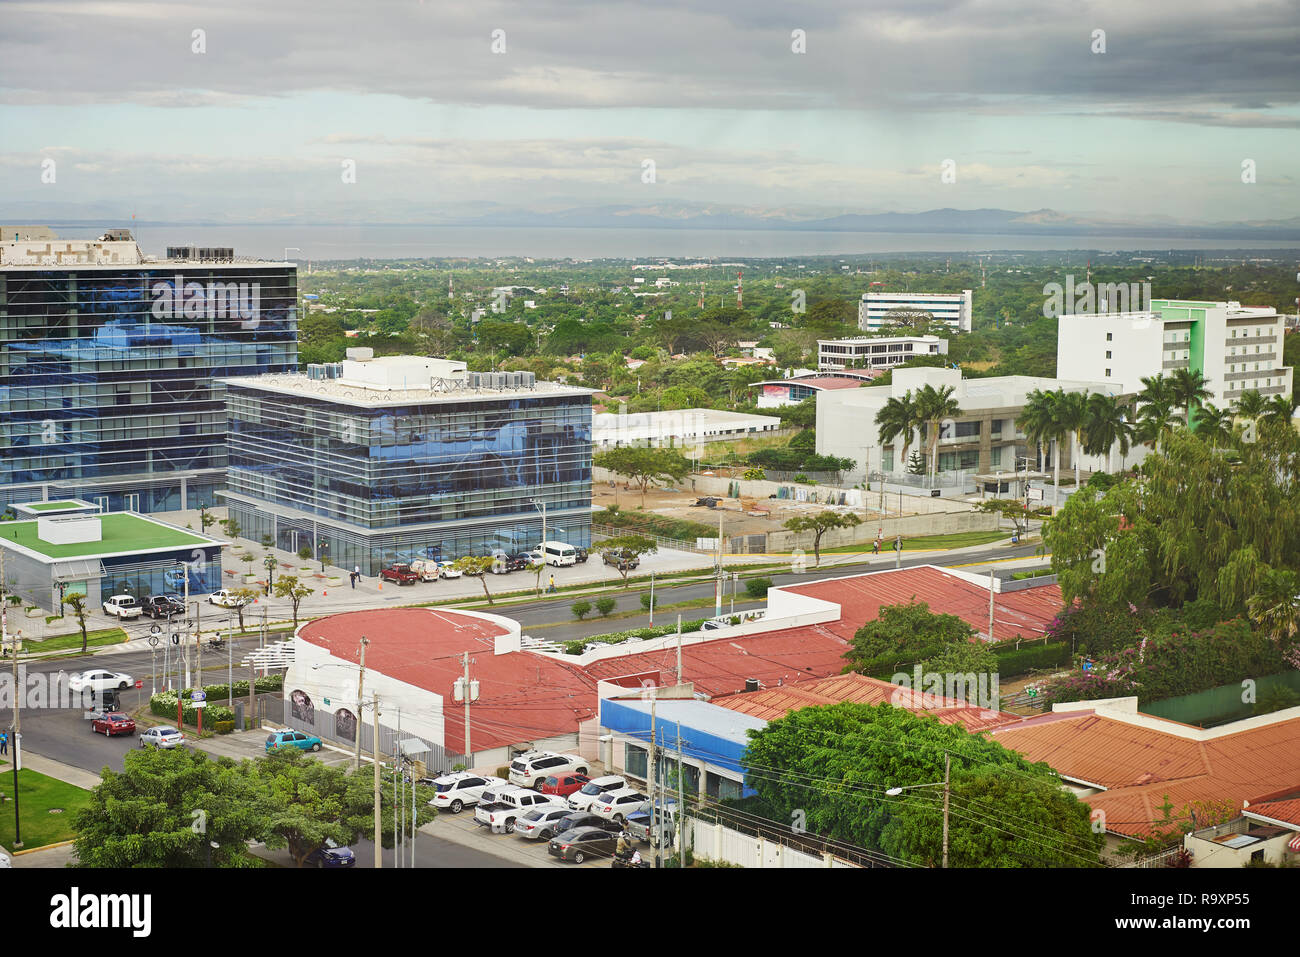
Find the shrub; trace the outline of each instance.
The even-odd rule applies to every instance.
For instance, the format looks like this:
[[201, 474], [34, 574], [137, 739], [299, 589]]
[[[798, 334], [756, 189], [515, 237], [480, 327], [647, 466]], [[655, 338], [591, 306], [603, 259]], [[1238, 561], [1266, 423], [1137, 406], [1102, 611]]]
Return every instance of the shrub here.
[[226, 734], [231, 733], [234, 729], [235, 723], [233, 719], [225, 720], [216, 721], [213, 726], [213, 730], [218, 734]]
[[[644, 640], [673, 634], [676, 630], [676, 624], [659, 626], [650, 626], [619, 632], [605, 634], [564, 642], [565, 653], [577, 655], [582, 653], [584, 645], [592, 643], [617, 644], [633, 638]], [[682, 632], [687, 633], [696, 631], [708, 618], [682, 622]]]
[[679, 540], [690, 541], [700, 537], [709, 537], [716, 534], [716, 527], [704, 523], [683, 519], [678, 519], [644, 512], [639, 510], [624, 512], [613, 507], [592, 514], [593, 523], [608, 525], [634, 532], [656, 535]]
[[508, 781], [509, 771], [509, 766], [503, 766], [496, 769], [495, 776]]
[[[643, 610], [649, 612], [652, 606], [652, 601], [650, 593], [642, 593], [640, 596], [640, 602]], [[658, 604], [657, 600], [653, 603], [656, 605]]]
[[592, 606], [590, 602], [585, 600], [581, 600], [574, 602], [571, 606], [571, 612], [579, 621], [583, 620], [585, 616], [591, 612]]
[[752, 578], [745, 581], [745, 589], [748, 596], [754, 599], [760, 599], [766, 597], [768, 591], [772, 586], [771, 580], [767, 578]]
[[596, 602], [596, 608], [602, 617], [606, 617], [615, 609], [617, 602], [613, 597], [606, 596], [599, 598]]
[[1014, 648], [1014, 643], [1006, 649], [994, 648], [998, 661], [998, 669], [1001, 680], [1026, 674], [1035, 669], [1054, 668], [1068, 665], [1072, 662], [1069, 644], [1057, 643], [1027, 645], [1018, 649]]

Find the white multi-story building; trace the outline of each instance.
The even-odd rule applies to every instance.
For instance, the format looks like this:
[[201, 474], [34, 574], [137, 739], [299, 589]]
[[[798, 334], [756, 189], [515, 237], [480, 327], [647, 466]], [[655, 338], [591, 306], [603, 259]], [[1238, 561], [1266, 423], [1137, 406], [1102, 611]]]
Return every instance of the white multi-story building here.
[[859, 306], [859, 328], [864, 331], [874, 331], [885, 327], [891, 323], [885, 317], [893, 310], [918, 310], [929, 312], [936, 321], [944, 322], [955, 331], [970, 332], [972, 328], [972, 290], [967, 289], [959, 293], [903, 293], [869, 292], [863, 294]]
[[[915, 395], [923, 386], [954, 387], [953, 396], [962, 412], [941, 428], [937, 447], [938, 473], [992, 474], [1017, 471], [1017, 460], [1029, 457], [1037, 460], [1037, 452], [1016, 424], [1034, 390], [1119, 394], [1114, 384], [1098, 381], [1022, 376], [964, 379], [959, 369], [923, 368], [893, 369], [890, 385], [822, 392], [817, 398], [816, 450], [819, 454], [850, 458], [862, 469], [896, 475], [904, 474], [908, 464], [902, 456], [903, 436], [882, 445], [875, 417], [891, 398], [902, 398], [909, 390]], [[1081, 456], [1080, 463], [1084, 470], [1107, 469], [1107, 456]], [[1061, 446], [1060, 465], [1062, 472], [1073, 469], [1070, 441]], [[910, 450], [925, 455], [924, 441], [918, 429], [907, 443]], [[1127, 453], [1125, 464], [1132, 465], [1146, 453], [1140, 445]], [[1051, 461], [1050, 450], [1045, 450], [1044, 464]], [[1111, 467], [1122, 464], [1116, 453]]]
[[841, 371], [859, 369], [885, 369], [922, 355], [946, 355], [948, 351], [948, 340], [936, 336], [899, 336], [895, 337], [860, 337], [844, 339], [818, 341], [818, 371]]
[[1202, 372], [1212, 396], [1209, 402], [1226, 409], [1246, 391], [1256, 390], [1265, 397], [1291, 394], [1294, 369], [1282, 365], [1285, 320], [1271, 307], [1243, 306], [1236, 302], [1152, 300], [1151, 311], [1063, 315], [1058, 324], [1058, 375], [1067, 378], [1101, 379], [1120, 393], [1139, 393], [1142, 377], [1169, 375], [1179, 367]]

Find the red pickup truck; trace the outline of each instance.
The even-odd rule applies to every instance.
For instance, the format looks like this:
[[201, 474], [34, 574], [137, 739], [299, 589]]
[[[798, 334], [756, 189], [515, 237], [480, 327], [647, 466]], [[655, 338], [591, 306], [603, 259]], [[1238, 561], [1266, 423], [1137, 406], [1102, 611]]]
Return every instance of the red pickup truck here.
[[412, 570], [409, 564], [403, 563], [396, 563], [380, 571], [380, 579], [395, 582], [400, 585], [414, 584], [420, 581], [420, 576]]

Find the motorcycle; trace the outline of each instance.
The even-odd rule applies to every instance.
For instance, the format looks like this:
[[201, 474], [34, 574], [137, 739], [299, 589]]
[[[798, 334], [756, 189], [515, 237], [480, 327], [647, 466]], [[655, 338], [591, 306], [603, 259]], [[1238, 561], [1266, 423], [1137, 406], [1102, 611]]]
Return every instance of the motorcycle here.
[[223, 638], [209, 638], [206, 643], [208, 648], [211, 650], [224, 650], [227, 644]]
[[620, 844], [621, 849], [616, 849], [612, 856], [611, 863], [611, 868], [652, 868], [654, 863], [643, 860], [638, 851], [634, 846], [629, 835], [625, 835]]

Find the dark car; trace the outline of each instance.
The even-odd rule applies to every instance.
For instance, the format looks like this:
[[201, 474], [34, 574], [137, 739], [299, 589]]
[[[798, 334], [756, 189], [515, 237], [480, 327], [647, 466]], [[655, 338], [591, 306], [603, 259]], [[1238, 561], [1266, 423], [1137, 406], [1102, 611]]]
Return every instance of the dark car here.
[[576, 555], [575, 559], [577, 563], [584, 563], [588, 560], [589, 556], [588, 550], [584, 548], [575, 546]]
[[626, 552], [621, 549], [612, 549], [602, 554], [605, 564], [614, 566], [620, 570], [634, 569], [639, 566], [639, 560], [636, 556]]
[[149, 595], [144, 601], [142, 605], [143, 614], [155, 619], [164, 618], [171, 616], [183, 616], [186, 610], [184, 602], [180, 599], [170, 595]]
[[508, 556], [507, 562], [507, 566], [510, 571], [525, 570], [532, 559], [525, 553], [520, 552]]
[[321, 868], [336, 868], [353, 867], [357, 861], [351, 848], [338, 846], [333, 840], [327, 839], [325, 845], [308, 855], [304, 862], [306, 866]]
[[557, 835], [561, 835], [568, 831], [586, 828], [595, 828], [616, 836], [623, 831], [623, 825], [587, 812], [573, 812], [556, 822], [555, 831]]
[[581, 827], [576, 829], [561, 832], [548, 843], [548, 853], [563, 860], [581, 864], [587, 857], [600, 857], [611, 858], [617, 846], [617, 839], [615, 835], [597, 827]]
[[412, 570], [410, 565], [405, 563], [396, 563], [380, 571], [380, 581], [393, 581], [400, 585], [414, 584], [420, 581], [420, 576]]

